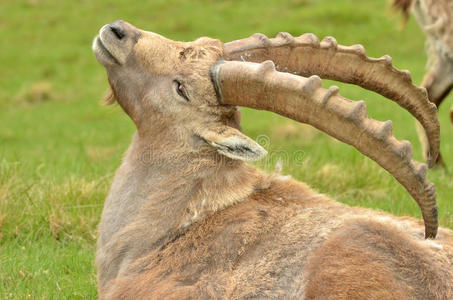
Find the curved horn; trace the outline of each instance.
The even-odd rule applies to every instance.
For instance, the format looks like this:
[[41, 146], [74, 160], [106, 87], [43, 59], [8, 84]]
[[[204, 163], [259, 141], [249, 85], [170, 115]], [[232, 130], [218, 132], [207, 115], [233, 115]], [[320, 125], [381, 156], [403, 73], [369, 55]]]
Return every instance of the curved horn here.
[[354, 84], [378, 93], [387, 98], [392, 100], [410, 112], [423, 126], [426, 132], [429, 143], [428, 165], [432, 167], [435, 163], [439, 152], [440, 136], [439, 125], [436, 106], [428, 100], [426, 89], [415, 86], [408, 71], [400, 71], [393, 67], [391, 57], [387, 55], [377, 59], [367, 57], [362, 45], [354, 45], [349, 47], [338, 45], [336, 40], [332, 37], [326, 37], [321, 41], [313, 34], [307, 34], [294, 38], [288, 33], [279, 33], [276, 38], [270, 39], [261, 34], [255, 34], [248, 38], [230, 42], [225, 44], [225, 60], [247, 61], [260, 63], [266, 60], [272, 60], [275, 64], [278, 71], [287, 72], [303, 76], [317, 75], [323, 78]]
[[220, 62], [211, 69], [211, 74], [221, 104], [236, 105], [271, 111], [298, 121], [309, 124], [339, 140], [355, 147], [362, 153], [375, 161], [394, 176], [407, 190], [416, 201], [421, 209], [425, 225], [425, 238], [432, 238], [436, 236], [438, 227], [437, 214], [436, 194], [434, 185], [427, 180], [426, 176], [427, 170], [426, 165], [412, 160], [412, 150], [409, 141], [399, 141], [392, 136], [392, 121], [380, 122], [369, 118], [366, 114], [366, 107], [364, 101], [352, 101], [338, 95], [338, 87], [333, 86], [326, 90], [321, 87], [321, 80], [317, 75], [306, 78], [276, 71], [273, 62], [267, 61], [261, 64], [245, 62]]

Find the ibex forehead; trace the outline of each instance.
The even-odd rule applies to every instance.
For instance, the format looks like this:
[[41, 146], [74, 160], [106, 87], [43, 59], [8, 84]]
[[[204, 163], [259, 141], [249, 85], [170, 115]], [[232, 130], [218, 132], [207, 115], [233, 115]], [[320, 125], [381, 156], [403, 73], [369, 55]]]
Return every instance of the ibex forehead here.
[[178, 53], [183, 51], [185, 43], [172, 41], [160, 35], [150, 32], [143, 32], [142, 36], [137, 42], [134, 48], [135, 53], [138, 60], [141, 64], [153, 73], [162, 74], [167, 74], [172, 72], [178, 63]]
[[205, 62], [211, 65], [223, 54], [223, 45], [220, 41], [204, 37], [192, 42], [180, 42], [171, 40], [152, 32], [143, 31], [141, 38], [137, 42], [134, 48], [138, 61], [150, 71], [157, 74], [170, 74], [185, 68], [190, 64], [195, 63], [199, 64]]

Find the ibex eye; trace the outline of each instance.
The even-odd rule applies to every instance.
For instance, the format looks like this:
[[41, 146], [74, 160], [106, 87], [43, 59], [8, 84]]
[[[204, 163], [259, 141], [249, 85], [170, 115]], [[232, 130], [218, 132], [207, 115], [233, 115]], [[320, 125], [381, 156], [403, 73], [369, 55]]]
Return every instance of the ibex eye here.
[[175, 80], [174, 82], [177, 93], [187, 101], [190, 101], [188, 97], [186, 89], [184, 87], [179, 81]]

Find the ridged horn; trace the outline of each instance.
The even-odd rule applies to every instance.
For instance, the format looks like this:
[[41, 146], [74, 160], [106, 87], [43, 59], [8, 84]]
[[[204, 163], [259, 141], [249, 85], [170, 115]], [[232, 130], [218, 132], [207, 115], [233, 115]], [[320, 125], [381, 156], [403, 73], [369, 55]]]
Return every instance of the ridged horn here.
[[417, 87], [412, 82], [411, 75], [407, 70], [401, 71], [393, 67], [391, 57], [386, 55], [380, 58], [369, 58], [366, 54], [364, 47], [360, 45], [346, 46], [339, 45], [333, 37], [326, 37], [321, 41], [313, 34], [305, 34], [299, 37], [294, 37], [287, 33], [280, 33], [274, 38], [270, 39], [262, 34], [255, 34], [248, 38], [230, 42], [225, 44], [225, 60], [245, 61], [261, 63], [266, 60], [272, 60], [275, 64], [278, 71], [287, 72], [307, 77], [317, 75], [323, 78], [354, 84], [378, 93], [395, 102], [407, 110], [424, 126], [429, 142], [429, 153], [427, 158], [429, 167], [434, 166], [439, 152], [440, 132], [436, 106], [428, 100], [426, 89]]
[[353, 146], [362, 153], [375, 161], [397, 179], [406, 189], [416, 201], [421, 209], [425, 225], [425, 238], [435, 238], [438, 226], [437, 213], [436, 194], [434, 185], [428, 181], [426, 176], [427, 170], [426, 165], [412, 160], [412, 149], [409, 141], [398, 141], [392, 134], [392, 121], [380, 122], [367, 117], [365, 103], [361, 101], [352, 101], [340, 96], [338, 92], [338, 88], [334, 86], [326, 90], [321, 87], [321, 80], [317, 75], [307, 78], [287, 73], [276, 71], [273, 61], [267, 61], [260, 64], [246, 62], [222, 61], [211, 68], [211, 74], [220, 102], [227, 105], [235, 105], [274, 112], [300, 122], [309, 124], [339, 140]]

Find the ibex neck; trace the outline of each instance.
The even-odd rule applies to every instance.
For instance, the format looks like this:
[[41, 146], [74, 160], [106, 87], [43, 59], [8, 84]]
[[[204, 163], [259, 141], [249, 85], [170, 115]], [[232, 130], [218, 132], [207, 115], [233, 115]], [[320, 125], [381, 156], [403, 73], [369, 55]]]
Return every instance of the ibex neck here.
[[138, 226], [142, 227], [151, 245], [158, 246], [174, 233], [179, 232], [193, 223], [217, 211], [246, 199], [254, 190], [259, 179], [262, 175], [260, 171], [240, 161], [235, 161], [216, 155], [202, 155], [198, 153], [192, 153], [186, 149], [175, 150], [163, 153], [156, 149], [158, 145], [144, 143], [136, 135], [117, 173], [105, 205], [101, 225], [101, 231], [100, 241], [101, 245], [108, 242], [115, 234], [126, 231], [128, 227], [134, 227], [136, 231]]

